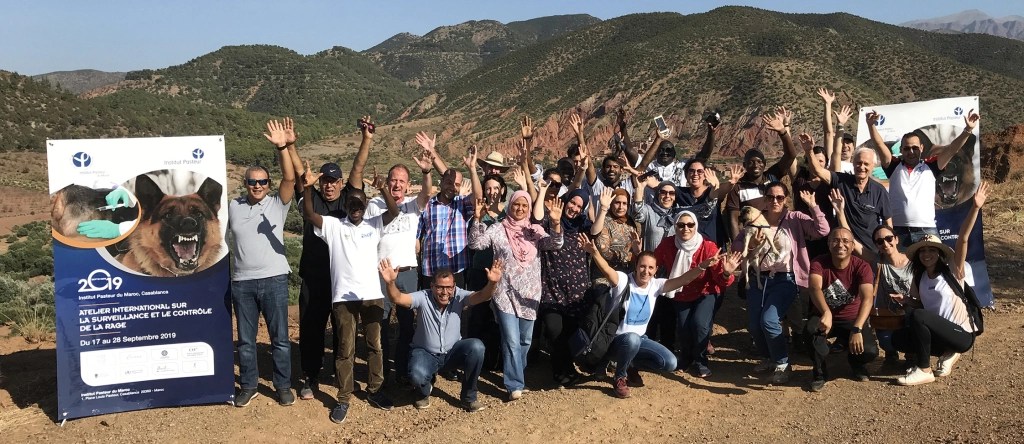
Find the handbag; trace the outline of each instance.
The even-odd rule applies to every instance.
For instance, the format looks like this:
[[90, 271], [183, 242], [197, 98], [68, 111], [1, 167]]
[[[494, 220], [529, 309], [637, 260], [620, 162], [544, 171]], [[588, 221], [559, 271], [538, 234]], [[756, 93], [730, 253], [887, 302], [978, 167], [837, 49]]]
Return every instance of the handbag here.
[[971, 286], [964, 282], [962, 288], [957, 280], [947, 269], [942, 274], [948, 285], [961, 300], [964, 304], [969, 316], [969, 320], [974, 330], [974, 335], [979, 336], [983, 334], [984, 330], [984, 322], [981, 304], [976, 294]]
[[[611, 298], [598, 296], [588, 310], [579, 321], [579, 327], [569, 339], [570, 352], [574, 361], [585, 373], [593, 373], [602, 362], [616, 334], [622, 315], [629, 288], [628, 282], [626, 287], [617, 298]], [[599, 294], [604, 287], [598, 287], [593, 290]]]
[[[903, 307], [901, 306], [886, 295], [885, 300], [888, 302], [883, 306], [877, 306], [872, 309], [869, 317], [871, 326], [877, 330], [885, 330], [894, 331], [902, 329], [906, 326], [906, 313]], [[874, 293], [877, 295], [880, 278], [883, 266], [879, 263], [875, 276]]]

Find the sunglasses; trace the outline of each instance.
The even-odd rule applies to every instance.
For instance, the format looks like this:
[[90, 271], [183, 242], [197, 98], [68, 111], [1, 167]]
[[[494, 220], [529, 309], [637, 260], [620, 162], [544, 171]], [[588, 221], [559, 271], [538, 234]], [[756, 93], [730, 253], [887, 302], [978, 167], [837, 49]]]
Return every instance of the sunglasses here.
[[879, 246], [892, 242], [895, 238], [895, 236], [891, 235], [887, 235], [889, 236], [886, 236], [874, 239], [874, 243]]
[[773, 200], [777, 202], [783, 202], [787, 199], [785, 195], [768, 195], [764, 197], [769, 200]]
[[686, 169], [686, 174], [691, 175], [701, 175], [705, 174], [705, 170], [703, 169], [688, 169], [687, 171]]
[[661, 195], [666, 195], [673, 196], [676, 194], [675, 191], [671, 190], [659, 190], [658, 194]]
[[693, 229], [696, 225], [696, 223], [692, 222], [686, 223], [682, 223], [682, 222], [676, 224], [676, 228], [679, 229], [688, 228]]
[[269, 183], [269, 179], [246, 179], [245, 182], [247, 186], [255, 186], [258, 184], [262, 186], [267, 186]]

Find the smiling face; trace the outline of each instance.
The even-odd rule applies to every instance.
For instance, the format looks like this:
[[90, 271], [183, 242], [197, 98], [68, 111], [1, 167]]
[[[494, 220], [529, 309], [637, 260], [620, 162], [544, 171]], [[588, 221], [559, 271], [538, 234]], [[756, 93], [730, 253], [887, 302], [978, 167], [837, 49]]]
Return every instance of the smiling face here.
[[510, 205], [509, 217], [518, 222], [526, 219], [529, 214], [530, 206], [528, 199], [525, 197], [520, 197], [514, 200]]
[[260, 202], [267, 195], [270, 190], [269, 176], [265, 170], [261, 168], [253, 167], [248, 169], [245, 175], [245, 186], [247, 194], [247, 198], [249, 202], [254, 203]]
[[601, 172], [604, 179], [607, 184], [615, 184], [619, 182], [621, 176], [622, 166], [618, 161], [610, 158], [606, 158], [603, 163]]
[[900, 151], [901, 149], [901, 161], [908, 166], [915, 166], [922, 160], [923, 146], [921, 139], [915, 135], [908, 136], [905, 136], [901, 142]]
[[828, 239], [829, 243], [829, 248], [833, 258], [837, 260], [846, 260], [851, 256], [854, 245], [854, 241], [852, 233], [849, 230], [841, 228], [837, 228], [830, 234]]
[[664, 142], [659, 145], [658, 149], [657, 158], [656, 158], [658, 163], [663, 166], [667, 166], [668, 165], [675, 160], [676, 154], [675, 148], [670, 142]]
[[841, 151], [841, 161], [851, 161], [851, 158], [854, 151], [855, 145], [853, 140], [844, 138], [842, 142]]
[[485, 201], [489, 204], [494, 204], [499, 202], [505, 191], [503, 186], [496, 180], [486, 180], [483, 185]]
[[707, 172], [704, 164], [699, 161], [692, 161], [687, 164], [685, 171], [685, 178], [689, 187], [696, 189], [702, 189], [705, 184], [705, 180]]
[[750, 156], [743, 162], [743, 166], [746, 171], [746, 175], [750, 177], [759, 177], [763, 174], [765, 167], [765, 161], [759, 157], [755, 156]]
[[627, 212], [628, 208], [628, 197], [622, 194], [618, 194], [614, 196], [611, 204], [611, 208], [610, 212], [613, 217], [617, 218], [621, 218], [625, 216]]
[[448, 305], [455, 293], [455, 288], [454, 276], [450, 274], [445, 274], [445, 275], [435, 277], [431, 284], [431, 288], [436, 301], [442, 309]]
[[647, 253], [638, 257], [635, 268], [634, 279], [638, 285], [642, 287], [647, 285], [654, 276], [657, 270], [657, 263], [652, 254]]
[[674, 205], [676, 198], [676, 191], [674, 186], [670, 184], [666, 184], [657, 189], [657, 201], [659, 205], [663, 208], [670, 208]]
[[938, 248], [929, 246], [918, 248], [917, 257], [921, 264], [925, 267], [927, 271], [932, 272], [943, 257], [943, 255]]
[[890, 257], [898, 251], [897, 248], [899, 244], [899, 238], [895, 236], [893, 232], [887, 228], [882, 227], [878, 229], [873, 236], [873, 240], [880, 254], [886, 257]]
[[684, 241], [688, 241], [693, 238], [697, 231], [697, 222], [688, 214], [682, 214], [677, 220], [675, 226], [675, 232], [680, 239]]
[[353, 225], [358, 225], [362, 222], [367, 200], [365, 195], [362, 190], [352, 190], [347, 193], [344, 199], [343, 206], [349, 220]]
[[765, 213], [780, 214], [785, 209], [786, 199], [786, 190], [781, 186], [776, 185], [767, 189], [764, 197], [765, 203]]
[[391, 195], [399, 205], [404, 200], [409, 184], [409, 177], [408, 170], [403, 167], [398, 167], [396, 166], [391, 169], [388, 176], [388, 189]]
[[874, 169], [876, 162], [876, 158], [873, 150], [867, 149], [863, 149], [856, 152], [853, 157], [854, 177], [860, 180], [865, 180], [869, 178], [872, 170]]
[[574, 219], [580, 215], [582, 211], [583, 205], [583, 201], [582, 197], [578, 196], [573, 196], [566, 204], [564, 210], [565, 215], [567, 219]]

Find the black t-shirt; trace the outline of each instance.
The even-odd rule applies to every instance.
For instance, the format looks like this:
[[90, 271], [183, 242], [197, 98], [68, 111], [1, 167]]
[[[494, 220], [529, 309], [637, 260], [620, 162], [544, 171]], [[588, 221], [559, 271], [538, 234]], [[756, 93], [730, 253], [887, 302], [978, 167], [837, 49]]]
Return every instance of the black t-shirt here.
[[863, 193], [855, 186], [855, 176], [851, 174], [832, 171], [831, 176], [831, 185], [840, 190], [845, 201], [844, 213], [855, 237], [865, 248], [877, 252], [877, 248], [873, 241], [872, 232], [887, 219], [891, 217], [888, 192], [880, 183], [869, 178]]

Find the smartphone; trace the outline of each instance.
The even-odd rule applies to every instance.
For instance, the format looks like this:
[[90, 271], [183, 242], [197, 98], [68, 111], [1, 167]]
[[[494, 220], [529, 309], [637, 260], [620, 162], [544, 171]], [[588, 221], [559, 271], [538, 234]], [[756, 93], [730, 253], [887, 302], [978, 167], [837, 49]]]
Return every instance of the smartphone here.
[[705, 120], [712, 128], [716, 128], [721, 122], [721, 117], [719, 111], [715, 111], [708, 115]]
[[661, 180], [660, 176], [656, 170], [650, 170], [643, 173], [639, 176], [637, 178], [638, 181], [641, 182], [645, 181], [647, 178], [652, 177], [656, 177], [659, 181]]
[[669, 129], [662, 115], [659, 115], [654, 118], [654, 122], [657, 128], [658, 132], [662, 138], [667, 138], [670, 134]]

